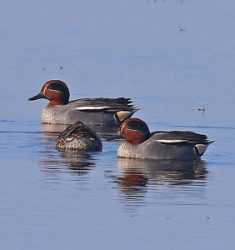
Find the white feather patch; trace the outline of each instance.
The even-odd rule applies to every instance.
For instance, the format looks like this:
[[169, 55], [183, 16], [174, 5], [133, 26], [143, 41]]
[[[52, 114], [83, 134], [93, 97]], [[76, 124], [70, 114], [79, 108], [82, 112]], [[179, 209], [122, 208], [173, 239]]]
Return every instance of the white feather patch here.
[[175, 144], [179, 143], [188, 142], [187, 140], [173, 139], [169, 140], [171, 139], [158, 139], [160, 140], [156, 140], [156, 141], [167, 144]]
[[82, 107], [77, 107], [74, 109], [78, 110], [82, 110], [80, 111], [87, 110], [102, 110], [110, 108], [109, 106], [101, 106], [97, 107], [91, 106], [84, 106]]
[[118, 111], [116, 114], [118, 118], [119, 121], [121, 122], [128, 118], [129, 116], [130, 118], [131, 112], [129, 111]]
[[203, 155], [206, 150], [208, 146], [209, 145], [201, 144], [196, 144], [195, 146], [199, 154], [199, 155]]

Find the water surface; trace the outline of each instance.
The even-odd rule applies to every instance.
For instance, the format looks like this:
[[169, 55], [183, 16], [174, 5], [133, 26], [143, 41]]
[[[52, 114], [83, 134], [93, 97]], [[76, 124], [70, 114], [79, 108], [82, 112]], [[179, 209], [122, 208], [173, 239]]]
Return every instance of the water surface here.
[[[231, 0], [224, 2], [212, 0], [164, 0], [78, 1], [50, 0], [37, 2], [12, 0], [0, 3], [1, 56], [0, 61], [1, 94], [0, 125], [1, 162], [0, 173], [0, 240], [2, 249], [182, 249], [234, 249], [235, 211], [234, 187], [235, 166], [235, 119], [233, 113], [235, 91], [233, 82], [235, 78], [233, 67], [235, 63], [234, 45], [235, 3]], [[71, 98], [107, 96], [111, 97], [130, 96], [141, 110], [135, 115], [147, 121], [151, 130], [190, 130], [208, 135], [215, 143], [210, 146], [201, 162], [173, 162], [118, 159], [115, 153], [121, 141], [103, 141], [103, 152], [78, 154], [58, 152], [55, 148], [56, 134], [41, 125], [40, 112], [46, 101], [27, 102], [27, 98], [39, 92], [43, 83], [52, 78], [67, 81], [71, 91]]]

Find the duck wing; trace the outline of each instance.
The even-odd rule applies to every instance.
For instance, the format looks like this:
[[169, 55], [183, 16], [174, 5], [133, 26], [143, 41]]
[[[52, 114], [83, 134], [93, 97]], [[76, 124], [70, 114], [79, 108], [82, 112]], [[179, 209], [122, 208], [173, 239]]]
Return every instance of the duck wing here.
[[97, 139], [97, 134], [83, 123], [80, 121], [79, 121], [74, 124], [67, 127], [59, 136], [59, 140], [71, 140], [75, 138], [80, 138], [84, 137], [93, 138]]
[[152, 134], [152, 137], [159, 142], [167, 144], [180, 144], [184, 143], [193, 144], [202, 144], [207, 145], [213, 142], [214, 141], [209, 141], [206, 135], [200, 134], [194, 132], [188, 131], [159, 131]]
[[[135, 112], [139, 110], [139, 109], [135, 107], [131, 99], [129, 98], [119, 97], [121, 98], [85, 98], [76, 100], [69, 103], [70, 107], [71, 107], [70, 112], [70, 116], [77, 115], [73, 112], [87, 113], [92, 114], [97, 116], [101, 115], [102, 116], [96, 118], [96, 121], [100, 120], [103, 115], [107, 117], [107, 115], [110, 117], [109, 120], [119, 124], [126, 119], [132, 116]], [[113, 117], [112, 119], [110, 118]]]
[[74, 108], [74, 109], [85, 112], [97, 112], [102, 111], [106, 112], [115, 113], [119, 111], [128, 111], [132, 113], [136, 112], [139, 109], [134, 106], [134, 105], [131, 99], [129, 98], [120, 97], [118, 98], [84, 98], [72, 101], [70, 103]]

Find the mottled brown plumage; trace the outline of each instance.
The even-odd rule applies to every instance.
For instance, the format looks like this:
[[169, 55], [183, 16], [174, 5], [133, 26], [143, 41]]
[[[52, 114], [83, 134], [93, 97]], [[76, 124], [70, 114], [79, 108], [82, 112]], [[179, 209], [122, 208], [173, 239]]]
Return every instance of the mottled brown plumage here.
[[57, 141], [56, 148], [61, 151], [77, 151], [81, 150], [90, 151], [101, 151], [102, 149], [102, 143], [98, 135], [92, 130], [83, 123], [79, 121], [74, 124], [67, 127], [59, 136]]

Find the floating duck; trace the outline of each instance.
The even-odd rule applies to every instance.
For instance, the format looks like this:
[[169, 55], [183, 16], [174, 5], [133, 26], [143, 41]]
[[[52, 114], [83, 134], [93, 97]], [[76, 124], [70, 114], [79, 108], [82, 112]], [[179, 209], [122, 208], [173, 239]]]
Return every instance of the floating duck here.
[[118, 98], [85, 98], [69, 101], [70, 94], [67, 85], [63, 81], [59, 80], [48, 80], [43, 86], [39, 94], [28, 99], [30, 101], [31, 101], [43, 98], [48, 99], [49, 101], [48, 105], [43, 109], [42, 114], [42, 123], [49, 124], [73, 124], [78, 121], [81, 121], [88, 125], [111, 126], [117, 126], [124, 120], [130, 117], [138, 110], [132, 103], [131, 99], [122, 97]]
[[59, 136], [57, 141], [56, 148], [61, 151], [101, 151], [102, 149], [102, 143], [99, 137], [96, 133], [83, 123], [79, 121], [74, 124], [67, 127]]
[[121, 124], [120, 129], [120, 135], [127, 140], [119, 146], [118, 151], [118, 156], [126, 158], [154, 159], [163, 160], [198, 160], [203, 155], [207, 148], [210, 143], [214, 142], [208, 140], [206, 135], [204, 135], [189, 131], [161, 131], [150, 133], [149, 129], [146, 123], [140, 119], [136, 118], [128, 118]]

